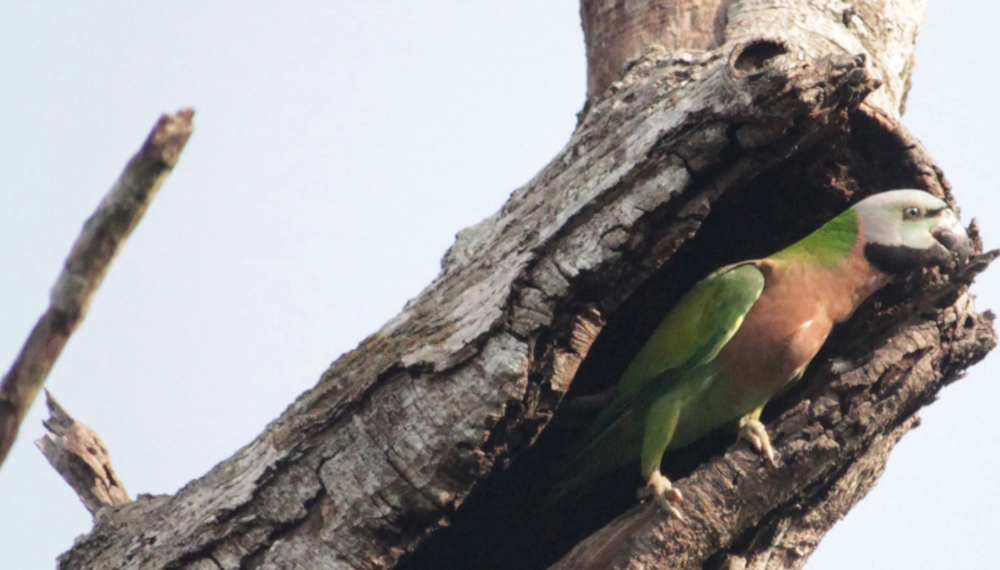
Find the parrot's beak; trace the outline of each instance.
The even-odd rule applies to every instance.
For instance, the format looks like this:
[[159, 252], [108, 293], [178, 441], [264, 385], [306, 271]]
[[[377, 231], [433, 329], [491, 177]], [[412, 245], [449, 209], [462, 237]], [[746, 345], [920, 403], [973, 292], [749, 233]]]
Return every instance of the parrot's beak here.
[[943, 209], [938, 215], [939, 224], [930, 234], [946, 249], [956, 257], [961, 265], [967, 263], [972, 253], [973, 245], [966, 230], [960, 223], [957, 217], [951, 209]]

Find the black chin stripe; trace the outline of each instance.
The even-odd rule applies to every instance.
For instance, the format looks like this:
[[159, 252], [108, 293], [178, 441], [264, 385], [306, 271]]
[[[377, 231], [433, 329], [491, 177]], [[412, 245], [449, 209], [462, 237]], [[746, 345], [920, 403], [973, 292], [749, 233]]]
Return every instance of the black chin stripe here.
[[895, 246], [870, 243], [865, 245], [864, 253], [867, 260], [880, 271], [890, 274], [906, 273], [920, 267], [931, 265], [942, 264], [950, 258], [951, 253], [941, 245], [937, 244], [927, 249], [920, 249], [903, 246]]

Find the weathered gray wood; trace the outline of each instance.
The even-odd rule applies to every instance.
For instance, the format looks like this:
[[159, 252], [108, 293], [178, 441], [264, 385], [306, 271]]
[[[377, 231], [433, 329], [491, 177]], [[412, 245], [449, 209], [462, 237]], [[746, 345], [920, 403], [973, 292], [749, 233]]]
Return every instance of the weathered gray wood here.
[[[898, 123], [923, 2], [895, 2], [898, 21], [883, 20], [881, 3], [861, 0], [851, 3], [729, 1], [723, 43], [715, 50], [651, 47], [591, 103], [566, 148], [495, 215], [461, 232], [444, 258], [440, 275], [394, 319], [339, 360], [256, 440], [172, 497], [143, 497], [102, 517], [92, 533], [61, 558], [61, 568], [390, 568], [426, 541], [470, 495], [531, 444], [558, 404], [598, 330], [664, 263], [677, 279], [691, 278], [670, 265], [682, 247], [707, 255], [728, 244], [736, 252], [749, 239], [782, 240], [766, 234], [705, 237], [718, 204], [750, 191], [754, 181], [773, 180], [788, 201], [812, 204], [811, 216], [830, 215], [854, 194], [911, 184], [945, 196], [948, 187], [931, 160]], [[606, 560], [698, 566], [708, 555], [729, 556], [728, 565], [757, 564], [765, 550], [783, 548], [793, 538], [799, 551], [791, 567], [810, 553], [816, 537], [798, 533], [807, 515], [828, 520], [862, 495], [917, 408], [945, 381], [982, 356], [995, 343], [989, 320], [975, 313], [961, 286], [941, 309], [898, 305], [916, 293], [904, 286], [858, 314], [872, 320], [855, 336], [866, 344], [835, 343], [852, 364], [817, 397], [783, 415], [775, 425], [785, 468], [771, 473], [743, 447], [736, 447], [679, 483], [690, 501], [691, 526], [678, 526], [651, 513], [627, 520], [633, 538], [605, 541]], [[765, 537], [744, 548], [736, 539], [749, 533]], [[930, 293], [957, 289], [942, 278]], [[767, 534], [772, 524], [795, 529]], [[935, 283], [933, 273], [916, 283]]]

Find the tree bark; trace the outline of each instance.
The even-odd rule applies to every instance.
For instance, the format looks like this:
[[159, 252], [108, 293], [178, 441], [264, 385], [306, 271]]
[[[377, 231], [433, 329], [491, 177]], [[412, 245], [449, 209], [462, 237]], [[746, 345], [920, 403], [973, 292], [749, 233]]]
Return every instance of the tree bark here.
[[[976, 314], [966, 286], [991, 256], [963, 270], [926, 271], [882, 291], [836, 332], [808, 372], [803, 390], [788, 396], [766, 417], [782, 462], [772, 471], [743, 445], [704, 447], [716, 455], [669, 459], [687, 502], [685, 524], [642, 506], [621, 514], [621, 503], [579, 524], [590, 504], [569, 513], [546, 513], [544, 532], [527, 532], [538, 509], [525, 482], [542, 477], [557, 460], [555, 430], [545, 430], [568, 390], [583, 394], [609, 386], [654, 325], [688, 287], [724, 263], [767, 255], [813, 230], [852, 201], [881, 190], [914, 186], [950, 198], [944, 175], [900, 122], [924, 2], [916, 0], [672, 2], [584, 0], [582, 8], [590, 69], [588, 105], [567, 147], [493, 216], [459, 233], [436, 279], [395, 318], [338, 361], [254, 441], [173, 496], [141, 497], [129, 505], [101, 510], [94, 530], [60, 558], [61, 569], [160, 568], [536, 568], [659, 567], [682, 568], [798, 568], [830, 526], [873, 486], [893, 445], [916, 421], [915, 412], [996, 344], [991, 315]], [[631, 480], [608, 484], [634, 494]]]

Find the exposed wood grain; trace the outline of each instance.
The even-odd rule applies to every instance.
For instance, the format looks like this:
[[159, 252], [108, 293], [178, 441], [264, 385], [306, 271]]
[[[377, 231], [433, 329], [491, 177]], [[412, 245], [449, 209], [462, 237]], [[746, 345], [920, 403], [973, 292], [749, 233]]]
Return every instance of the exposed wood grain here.
[[[283, 565], [303, 549], [360, 568], [388, 567], [461, 503], [475, 482], [529, 444], [563, 393], [551, 388], [548, 377], [529, 378], [529, 370], [550, 369], [535, 362], [541, 334], [550, 342], [568, 344], [576, 317], [587, 303], [623, 299], [695, 232], [717, 195], [748, 176], [821, 139], [871, 88], [857, 58], [777, 66], [750, 73], [737, 72], [717, 53], [660, 62], [651, 59], [634, 67], [630, 86], [594, 108], [561, 155], [492, 217], [462, 232], [443, 260], [441, 275], [392, 321], [330, 367], [316, 388], [303, 395], [255, 441], [170, 499], [127, 505], [131, 517], [146, 508], [150, 523], [135, 532], [154, 532], [158, 540], [147, 545], [110, 519], [61, 559], [63, 568], [158, 568], [208, 555], [237, 564]], [[731, 123], [751, 146], [743, 150], [726, 132]], [[692, 184], [713, 166], [718, 172]]]
[[588, 101], [598, 100], [610, 85], [619, 79], [629, 63], [638, 60], [650, 45], [657, 44], [668, 50], [687, 49], [709, 50], [723, 44], [728, 0], [581, 0], [581, 16], [585, 33], [588, 67]]
[[46, 390], [46, 403], [51, 417], [43, 422], [49, 433], [34, 442], [46, 457], [52, 466], [72, 488], [91, 514], [96, 514], [99, 509], [106, 506], [112, 507], [123, 505], [131, 501], [122, 483], [114, 472], [109, 454], [101, 438], [90, 428], [70, 416]]
[[869, 70], [882, 86], [869, 97], [868, 101], [896, 118], [902, 116], [915, 60], [914, 47], [926, 7], [926, 0], [895, 2], [866, 0], [819, 2], [767, 0], [581, 0], [581, 13], [587, 46], [588, 72], [588, 101], [600, 100], [650, 45], [657, 45], [669, 53], [712, 49], [724, 45], [742, 45], [757, 41], [773, 42], [795, 51], [804, 61], [811, 61], [831, 53], [864, 54], [870, 61]]
[[[581, 390], [612, 381], [615, 357], [620, 360], [685, 289], [723, 263], [766, 255], [804, 235], [857, 198], [887, 188], [915, 186], [947, 197], [948, 186], [933, 162], [898, 122], [923, 0], [896, 2], [892, 8], [901, 21], [880, 20], [881, 2], [733, 1], [727, 4], [725, 26], [708, 51], [691, 45], [628, 47], [611, 58], [626, 61], [615, 80], [597, 90], [566, 148], [493, 216], [461, 232], [444, 258], [440, 275], [385, 326], [336, 362], [256, 440], [172, 497], [143, 497], [102, 517], [93, 531], [59, 560], [63, 569], [250, 568], [542, 568], [570, 548], [581, 527], [538, 545], [549, 535], [524, 536], [528, 511], [506, 477], [545, 462], [545, 428], [567, 390]], [[690, 526], [679, 526], [646, 509], [615, 521], [569, 556], [588, 562], [693, 567], [706, 563], [790, 568], [808, 555], [817, 537], [799, 532], [808, 523], [820, 529], [870, 487], [889, 450], [929, 396], [996, 344], [989, 318], [975, 313], [963, 283], [932, 272], [881, 293], [830, 342], [818, 361], [851, 364], [816, 368], [817, 393], [801, 394], [771, 426], [784, 461], [778, 473], [765, 470], [757, 457], [739, 445], [677, 479], [689, 500]], [[775, 554], [794, 542], [795, 558]], [[584, 3], [584, 20], [600, 2]], [[629, 41], [644, 43], [640, 25]], [[933, 296], [915, 305], [924, 290]], [[538, 463], [520, 460], [541, 453]]]

